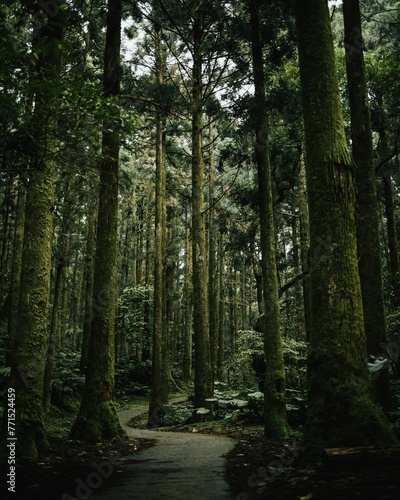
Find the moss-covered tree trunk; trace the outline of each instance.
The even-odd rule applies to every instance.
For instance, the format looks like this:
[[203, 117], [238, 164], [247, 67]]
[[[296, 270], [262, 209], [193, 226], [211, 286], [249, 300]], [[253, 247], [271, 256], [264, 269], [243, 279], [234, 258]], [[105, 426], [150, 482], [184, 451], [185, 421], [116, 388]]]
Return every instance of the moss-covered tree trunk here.
[[229, 275], [228, 280], [229, 286], [228, 290], [229, 302], [229, 340], [230, 352], [231, 356], [234, 356], [236, 352], [236, 342], [238, 327], [237, 300], [238, 302], [237, 293], [236, 276], [236, 272], [235, 263], [231, 261], [229, 268]]
[[218, 323], [217, 355], [217, 361], [216, 372], [218, 381], [223, 382], [225, 377], [224, 374], [225, 346], [225, 318], [224, 295], [225, 292], [224, 287], [224, 233], [220, 231], [218, 239], [218, 280], [217, 299], [219, 303], [218, 312]]
[[79, 413], [71, 431], [72, 438], [90, 442], [96, 442], [103, 439], [110, 439], [121, 436], [123, 432], [119, 422], [115, 406], [114, 391], [116, 282], [115, 276], [117, 257], [118, 184], [120, 111], [116, 99], [120, 91], [120, 53], [122, 4], [121, 0], [108, 0], [107, 29], [104, 63], [104, 94], [111, 102], [109, 114], [103, 123], [102, 152], [100, 175], [100, 187], [93, 289], [92, 316], [89, 354], [85, 385]]
[[191, 382], [192, 376], [192, 358], [193, 344], [192, 340], [193, 326], [193, 313], [192, 290], [192, 252], [189, 210], [186, 206], [185, 215], [186, 220], [185, 255], [185, 271], [184, 294], [184, 313], [183, 352], [183, 381], [187, 383]]
[[[302, 153], [300, 160], [300, 174], [299, 179], [300, 183], [299, 190], [299, 202], [300, 236], [301, 260], [301, 269], [302, 273], [306, 273], [309, 269], [309, 218], [307, 202], [306, 176], [305, 171], [304, 155]], [[306, 334], [306, 338], [309, 342], [310, 338], [309, 333], [310, 329], [311, 301], [310, 279], [307, 273], [303, 278], [302, 283], [303, 293], [304, 315]]]
[[[356, 216], [357, 234], [358, 265], [360, 277], [363, 306], [367, 351], [369, 355], [378, 356], [386, 344], [386, 327], [383, 294], [382, 272], [379, 231], [380, 227], [374, 163], [370, 115], [364, 65], [363, 51], [360, 45], [362, 34], [359, 0], [343, 0], [343, 8], [345, 32], [346, 63], [351, 119], [352, 154], [356, 167], [355, 173], [357, 204]], [[387, 408], [389, 404], [389, 370], [382, 370], [373, 383], [374, 394], [377, 401], [381, 406]]]
[[21, 285], [20, 281], [21, 277], [22, 258], [23, 252], [24, 230], [26, 198], [26, 182], [25, 175], [21, 175], [18, 184], [18, 195], [16, 207], [14, 235], [12, 246], [12, 261], [11, 268], [9, 312], [8, 323], [8, 336], [9, 342], [7, 348], [7, 358], [6, 363], [9, 367], [14, 365], [14, 343], [18, 334], [18, 314], [19, 300]]
[[[389, 256], [388, 261], [391, 289], [390, 298], [393, 311], [400, 306], [400, 267], [397, 228], [391, 173], [390, 169], [382, 168], [379, 173], [382, 178], [384, 193], [384, 199]], [[379, 92], [376, 98], [378, 107], [375, 115], [375, 126], [379, 135], [378, 147], [377, 148], [379, 159], [383, 164], [387, 164], [387, 159], [390, 155], [390, 151], [387, 130], [386, 112], [384, 102], [383, 95]]]
[[202, 118], [203, 108], [202, 82], [203, 62], [203, 38], [204, 34], [202, 22], [202, 13], [198, 11], [194, 12], [193, 34], [192, 104], [192, 247], [193, 269], [193, 288], [195, 360], [194, 403], [196, 407], [202, 407], [206, 405], [206, 399], [213, 396], [213, 382], [211, 360], [209, 325], [207, 260], [204, 202], [204, 184], [203, 133], [203, 122]]
[[53, 301], [53, 305], [51, 317], [45, 367], [43, 397], [43, 405], [45, 410], [47, 410], [49, 405], [50, 400], [53, 372], [56, 350], [60, 344], [60, 311], [62, 295], [63, 277], [65, 266], [65, 259], [63, 255], [60, 255], [55, 272], [55, 277]]
[[[164, 383], [164, 367], [163, 359], [165, 355], [165, 342], [167, 327], [165, 315], [166, 291], [165, 258], [166, 232], [166, 168], [163, 137], [164, 119], [162, 110], [158, 110], [156, 116], [156, 151], [155, 222], [154, 283], [154, 316], [152, 358], [152, 382], [149, 406], [149, 426], [155, 426], [162, 423], [162, 406], [167, 403], [168, 382]], [[154, 30], [155, 52], [155, 68], [156, 82], [160, 87], [163, 83], [163, 63], [160, 28], [156, 26]]]
[[4, 188], [3, 200], [1, 208], [2, 216], [2, 224], [1, 233], [3, 237], [0, 242], [0, 306], [3, 306], [4, 294], [6, 288], [5, 285], [5, 279], [9, 272], [10, 254], [11, 246], [10, 248], [9, 238], [5, 237], [10, 231], [12, 208], [12, 203], [14, 195], [14, 176], [9, 175], [5, 189]]
[[56, 170], [56, 137], [57, 121], [56, 108], [59, 97], [59, 85], [64, 19], [64, 13], [60, 10], [54, 17], [50, 17], [45, 21], [33, 43], [33, 50], [38, 56], [36, 66], [33, 71], [32, 80], [35, 90], [33, 124], [37, 141], [37, 150], [33, 152], [31, 164], [33, 168], [27, 177], [27, 186], [24, 233], [16, 334], [13, 339], [13, 362], [9, 386], [15, 389], [17, 405], [16, 418], [16, 429], [18, 441], [18, 459], [35, 460], [44, 449], [48, 447], [43, 424], [43, 383], [45, 362], [51, 259], [51, 246], [53, 223], [54, 189]]
[[391, 297], [391, 301], [393, 309], [400, 307], [400, 271], [399, 252], [396, 222], [395, 209], [392, 180], [390, 173], [388, 172], [382, 175], [382, 179], [384, 190], [384, 194], [385, 210], [389, 252], [389, 263], [390, 281], [392, 290]]
[[83, 305], [82, 310], [83, 314], [82, 323], [82, 339], [81, 350], [80, 369], [85, 374], [87, 367], [89, 354], [90, 342], [91, 323], [93, 311], [92, 305], [93, 293], [94, 251], [95, 253], [96, 217], [95, 211], [97, 208], [97, 203], [94, 208], [90, 208], [87, 218], [86, 242], [85, 255], [82, 289]]
[[296, 0], [296, 14], [306, 149], [306, 166], [310, 227], [311, 293], [311, 337], [308, 367], [308, 398], [307, 419], [304, 440], [310, 451], [316, 453], [325, 447], [350, 446], [393, 443], [395, 439], [392, 431], [382, 412], [373, 401], [370, 389], [365, 382], [366, 346], [361, 291], [358, 271], [356, 246], [354, 166], [347, 147], [341, 110], [328, 5], [325, 0]]
[[279, 295], [275, 252], [275, 233], [273, 211], [271, 175], [269, 160], [269, 151], [266, 133], [267, 119], [266, 111], [263, 54], [263, 49], [260, 31], [259, 10], [259, 0], [249, 0], [252, 41], [253, 75], [255, 90], [255, 110], [253, 118], [256, 131], [256, 156], [258, 171], [262, 265], [263, 293], [265, 319], [263, 323], [264, 349], [266, 364], [264, 391], [265, 404], [264, 409], [264, 425], [265, 435], [272, 438], [287, 436], [289, 430], [287, 422], [285, 398], [286, 390], [286, 381], [280, 327]]
[[217, 255], [216, 222], [215, 218], [216, 214], [215, 207], [213, 206], [215, 194], [215, 177], [214, 154], [214, 147], [213, 143], [214, 137], [214, 129], [213, 118], [210, 116], [209, 133], [208, 141], [209, 159], [208, 163], [209, 171], [208, 179], [209, 189], [209, 208], [207, 213], [208, 217], [208, 260], [209, 304], [209, 312], [210, 318], [209, 322], [210, 332], [210, 339], [211, 361], [213, 375], [215, 376], [217, 360], [218, 338], [218, 320], [219, 312], [218, 289]]
[[57, 259], [55, 266], [55, 275], [53, 297], [53, 303], [51, 315], [45, 369], [43, 403], [45, 410], [47, 410], [50, 400], [54, 365], [56, 353], [60, 348], [61, 343], [62, 331], [64, 331], [62, 320], [63, 306], [63, 292], [66, 287], [66, 270], [68, 266], [69, 255], [70, 251], [71, 226], [71, 201], [69, 187], [69, 181], [65, 187], [66, 194], [64, 204], [64, 211], [62, 224], [58, 238], [58, 251], [56, 251]]

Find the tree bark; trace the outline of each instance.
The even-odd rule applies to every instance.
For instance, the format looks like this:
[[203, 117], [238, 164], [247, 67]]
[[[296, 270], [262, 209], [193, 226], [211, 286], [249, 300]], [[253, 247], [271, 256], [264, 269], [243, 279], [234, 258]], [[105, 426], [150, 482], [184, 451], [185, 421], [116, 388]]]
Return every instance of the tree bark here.
[[217, 260], [217, 254], [216, 249], [217, 245], [216, 238], [216, 228], [214, 200], [215, 169], [214, 162], [214, 147], [212, 143], [214, 136], [214, 124], [210, 116], [209, 133], [209, 173], [208, 179], [209, 185], [209, 205], [208, 214], [209, 254], [208, 262], [209, 298], [210, 330], [210, 344], [212, 372], [214, 376], [215, 373], [217, 357], [218, 339], [218, 326], [219, 304], [217, 295], [218, 291]]
[[[155, 241], [154, 284], [154, 317], [152, 363], [152, 382], [149, 407], [149, 425], [154, 427], [162, 424], [162, 408], [168, 401], [168, 380], [165, 384], [164, 365], [166, 334], [168, 326], [166, 322], [166, 284], [165, 261], [166, 229], [166, 170], [163, 131], [165, 125], [163, 113], [160, 109], [156, 116], [156, 166]], [[156, 82], [160, 87], [163, 83], [163, 63], [160, 28], [154, 27], [155, 47], [155, 64]]]
[[[395, 207], [391, 174], [390, 168], [385, 170], [383, 166], [379, 172], [382, 178], [384, 193], [384, 200], [388, 241], [388, 260], [391, 290], [390, 299], [392, 310], [397, 309], [400, 305], [400, 270], [398, 241], [396, 224]], [[375, 95], [378, 107], [375, 117], [375, 126], [379, 134], [378, 151], [379, 158], [381, 162], [390, 156], [387, 132], [386, 113], [384, 107], [384, 102], [382, 94]]]
[[[383, 295], [383, 288], [379, 230], [379, 216], [373, 153], [372, 132], [364, 65], [363, 51], [360, 45], [362, 34], [359, 0], [343, 0], [343, 8], [345, 32], [346, 63], [351, 119], [352, 152], [354, 161], [357, 167], [355, 171], [357, 212], [356, 216], [358, 263], [362, 295], [367, 351], [369, 355], [378, 356], [382, 353], [382, 346], [386, 346], [386, 326]], [[389, 408], [389, 371], [385, 368], [373, 382], [373, 390], [376, 401], [384, 408]]]
[[395, 442], [395, 437], [381, 410], [377, 407], [365, 382], [366, 346], [361, 292], [357, 261], [355, 210], [354, 166], [347, 146], [340, 104], [340, 99], [328, 5], [325, 0], [296, 0], [295, 9], [297, 31], [305, 133], [307, 186], [310, 223], [311, 302], [310, 349], [308, 364], [308, 406], [304, 442], [311, 456], [319, 454], [322, 449], [328, 447], [379, 444], [383, 445]]
[[115, 275], [117, 260], [118, 184], [119, 158], [119, 138], [120, 116], [119, 106], [116, 99], [120, 92], [120, 58], [122, 0], [108, 0], [107, 29], [104, 62], [104, 96], [111, 99], [110, 114], [103, 124], [101, 169], [100, 167], [100, 187], [93, 291], [93, 316], [91, 325], [90, 346], [85, 385], [78, 417], [71, 430], [72, 438], [90, 442], [96, 442], [103, 439], [112, 439], [123, 434], [118, 418], [115, 406], [114, 391], [115, 335], [116, 289]]
[[[309, 218], [307, 202], [306, 174], [305, 171], [304, 156], [302, 153], [300, 160], [300, 175], [299, 204], [300, 232], [301, 260], [301, 268], [303, 274], [309, 271], [310, 262], [309, 261]], [[311, 307], [310, 280], [309, 275], [304, 275], [302, 282], [303, 291], [304, 317], [307, 341], [310, 341], [310, 329]]]
[[32, 160], [33, 171], [29, 172], [26, 202], [24, 234], [19, 296], [17, 336], [13, 340], [14, 363], [12, 367], [9, 385], [16, 391], [19, 410], [16, 414], [16, 426], [20, 443], [19, 460], [36, 460], [41, 452], [48, 447], [43, 424], [43, 390], [44, 364], [47, 335], [47, 326], [51, 260], [51, 244], [53, 224], [54, 191], [56, 168], [55, 158], [57, 153], [55, 134], [57, 127], [56, 105], [59, 98], [59, 77], [60, 77], [63, 30], [65, 23], [65, 15], [60, 9], [54, 17], [49, 17], [33, 43], [33, 50], [39, 55], [33, 79], [36, 86], [35, 105], [33, 115], [35, 135], [38, 139], [38, 150], [33, 153]]
[[184, 347], [183, 349], [184, 353], [183, 358], [183, 381], [190, 384], [192, 377], [192, 356], [193, 344], [192, 340], [193, 322], [192, 284], [192, 275], [191, 234], [189, 220], [190, 217], [188, 207], [185, 211], [186, 219], [185, 257], [185, 273], [184, 296], [184, 336], [183, 341]]
[[234, 356], [236, 352], [236, 343], [238, 327], [237, 300], [237, 284], [235, 264], [232, 260], [229, 275], [229, 320], [230, 352], [231, 356]]
[[389, 263], [390, 279], [392, 291], [391, 298], [392, 306], [394, 310], [400, 307], [400, 276], [399, 253], [397, 231], [396, 225], [395, 208], [393, 193], [392, 179], [390, 173], [386, 172], [382, 177], [384, 190], [385, 210], [389, 252]]
[[265, 404], [264, 409], [264, 427], [265, 435], [269, 437], [286, 437], [289, 431], [286, 413], [286, 382], [280, 326], [279, 295], [276, 263], [275, 234], [273, 212], [272, 189], [268, 141], [266, 133], [267, 121], [265, 95], [263, 48], [260, 31], [259, 10], [259, 2], [255, 0], [250, 0], [249, 4], [252, 42], [253, 75], [255, 90], [255, 111], [254, 122], [256, 133], [256, 157], [258, 172], [260, 215], [261, 248], [262, 260], [263, 295], [265, 318], [263, 323], [264, 349], [266, 364], [264, 391]]
[[81, 356], [80, 363], [80, 369], [84, 374], [86, 371], [89, 357], [90, 339], [93, 310], [93, 284], [94, 260], [96, 229], [95, 212], [97, 205], [93, 209], [89, 209], [86, 237], [85, 259], [83, 277], [83, 289], [82, 293], [83, 297], [83, 311], [82, 334]]
[[47, 410], [50, 401], [54, 362], [56, 353], [60, 348], [62, 331], [64, 331], [62, 322], [63, 304], [63, 293], [65, 286], [65, 274], [69, 255], [70, 243], [71, 205], [71, 201], [69, 189], [69, 181], [65, 187], [64, 212], [59, 234], [59, 239], [57, 255], [55, 267], [55, 274], [53, 300], [53, 304], [51, 316], [44, 379], [43, 407]]
[[9, 235], [12, 215], [12, 205], [14, 185], [14, 177], [10, 174], [9, 176], [4, 194], [3, 206], [1, 207], [2, 219], [2, 230], [1, 232], [2, 236], [0, 244], [0, 307], [4, 306], [3, 302], [4, 298], [5, 284], [5, 279], [9, 270], [10, 258], [9, 260], [11, 248]]
[[24, 175], [19, 180], [17, 204], [16, 205], [15, 225], [13, 242], [10, 289], [10, 300], [8, 324], [8, 338], [9, 342], [7, 348], [7, 365], [11, 366], [15, 365], [15, 358], [14, 347], [18, 334], [18, 320], [19, 298], [21, 286], [21, 272], [23, 252], [24, 232], [26, 197], [26, 180]]
[[207, 259], [204, 203], [204, 168], [202, 132], [203, 126], [202, 114], [203, 110], [202, 80], [203, 62], [203, 49], [202, 44], [203, 40], [202, 12], [195, 10], [193, 25], [193, 58], [192, 81], [192, 232], [193, 285], [195, 361], [194, 402], [195, 407], [203, 407], [207, 405], [206, 399], [213, 397], [213, 382], [211, 360], [209, 323]]
[[225, 377], [224, 374], [225, 346], [225, 312], [224, 289], [224, 234], [221, 232], [218, 239], [218, 292], [217, 299], [219, 303], [218, 312], [218, 339], [217, 362], [217, 377], [218, 381], [223, 382]]

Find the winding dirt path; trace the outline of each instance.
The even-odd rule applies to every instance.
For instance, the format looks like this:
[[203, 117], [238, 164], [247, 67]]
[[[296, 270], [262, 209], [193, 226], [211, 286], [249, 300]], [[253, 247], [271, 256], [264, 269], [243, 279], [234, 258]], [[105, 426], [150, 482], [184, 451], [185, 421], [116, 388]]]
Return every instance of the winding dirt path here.
[[229, 490], [229, 486], [224, 477], [225, 467], [225, 459], [222, 457], [234, 447], [235, 441], [229, 438], [191, 433], [162, 432], [149, 430], [134, 429], [126, 425], [130, 419], [147, 411], [147, 405], [120, 412], [119, 416], [122, 426], [129, 436], [134, 438], [157, 439], [156, 445], [143, 451], [132, 457], [131, 461], [125, 467], [125, 472], [117, 483], [93, 494], [93, 498], [97, 499], [118, 500], [161, 500], [165, 499], [178, 500], [231, 500], [233, 497]]

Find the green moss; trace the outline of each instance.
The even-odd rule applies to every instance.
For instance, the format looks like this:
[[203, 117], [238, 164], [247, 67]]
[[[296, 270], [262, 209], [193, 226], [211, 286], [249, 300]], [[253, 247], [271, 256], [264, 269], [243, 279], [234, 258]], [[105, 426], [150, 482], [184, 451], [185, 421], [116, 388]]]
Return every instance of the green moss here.
[[307, 185], [310, 218], [311, 292], [312, 311], [310, 324], [311, 342], [308, 366], [308, 405], [304, 444], [318, 453], [325, 447], [390, 444], [395, 442], [394, 436], [381, 410], [373, 403], [371, 395], [366, 385], [355, 386], [354, 381], [363, 378], [366, 361], [366, 349], [363, 311], [356, 249], [354, 166], [346, 143], [328, 8], [325, 0], [298, 0], [296, 4], [296, 15], [305, 130]]
[[72, 439], [89, 442], [95, 442], [103, 440], [109, 440], [123, 436], [124, 432], [120, 425], [114, 402], [110, 401], [102, 402], [95, 408], [92, 408], [92, 411], [86, 411], [81, 413], [76, 420], [71, 430], [70, 435]]

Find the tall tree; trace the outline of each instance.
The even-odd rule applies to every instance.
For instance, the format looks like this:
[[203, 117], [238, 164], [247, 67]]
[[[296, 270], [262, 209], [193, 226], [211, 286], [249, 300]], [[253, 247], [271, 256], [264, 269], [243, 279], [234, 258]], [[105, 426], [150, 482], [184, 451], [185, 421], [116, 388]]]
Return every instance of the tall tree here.
[[388, 241], [389, 259], [389, 265], [391, 288], [392, 288], [391, 299], [392, 308], [395, 309], [400, 306], [400, 269], [399, 252], [395, 206], [395, 200], [393, 192], [393, 182], [391, 174], [388, 170], [382, 176], [384, 191], [385, 211]]
[[56, 353], [61, 345], [62, 320], [62, 314], [63, 310], [62, 305], [63, 291], [65, 288], [66, 269], [68, 266], [68, 262], [70, 246], [71, 225], [71, 206], [72, 204], [70, 186], [70, 179], [67, 179], [65, 187], [65, 195], [62, 221], [58, 237], [55, 268], [55, 273], [53, 299], [53, 305], [49, 328], [49, 335], [44, 380], [44, 394], [43, 398], [44, 408], [47, 409], [50, 401], [54, 364]]
[[13, 367], [14, 343], [18, 335], [18, 312], [22, 261], [24, 234], [25, 207], [26, 203], [26, 187], [25, 176], [21, 174], [18, 187], [18, 196], [16, 206], [15, 227], [14, 231], [12, 261], [11, 273], [9, 309], [8, 328], [9, 345], [8, 350], [10, 362], [9, 365]]
[[[356, 216], [358, 263], [363, 304], [364, 320], [368, 354], [378, 356], [382, 351], [382, 346], [386, 346], [386, 329], [383, 296], [383, 289], [379, 231], [380, 227], [374, 163], [370, 113], [364, 66], [364, 60], [362, 46], [362, 30], [359, 0], [343, 0], [343, 7], [345, 34], [346, 63], [351, 119], [352, 154], [356, 167], [355, 174], [357, 211]], [[376, 399], [380, 405], [387, 408], [389, 404], [389, 370], [382, 370], [374, 381], [373, 386]]]
[[218, 282], [216, 299], [219, 303], [218, 309], [217, 340], [217, 349], [216, 372], [218, 381], [223, 382], [224, 380], [224, 371], [225, 349], [225, 326], [224, 322], [225, 318], [224, 287], [224, 232], [221, 231], [218, 238]]
[[26, 198], [25, 222], [20, 281], [20, 293], [18, 307], [17, 335], [13, 339], [13, 361], [9, 385], [14, 388], [18, 396], [19, 410], [16, 414], [16, 425], [22, 445], [19, 454], [20, 459], [34, 460], [48, 446], [43, 425], [43, 386], [45, 351], [46, 345], [51, 259], [51, 243], [53, 223], [54, 189], [56, 170], [56, 153], [57, 109], [60, 97], [60, 75], [62, 52], [62, 44], [66, 14], [60, 9], [50, 15], [37, 17], [43, 22], [33, 41], [33, 51], [36, 62], [32, 70], [32, 81], [35, 91], [33, 123], [34, 135], [37, 139], [36, 148], [32, 151]]
[[[300, 172], [299, 179], [300, 183], [299, 190], [299, 208], [300, 230], [301, 263], [302, 273], [307, 273], [309, 269], [309, 218], [307, 202], [306, 174], [305, 172], [304, 155], [302, 154], [300, 158]], [[304, 314], [306, 337], [309, 341], [310, 318], [311, 314], [310, 306], [311, 308], [310, 285], [309, 276], [305, 275], [302, 281], [303, 292]]]
[[341, 109], [329, 10], [326, 0], [296, 0], [295, 11], [297, 29], [306, 149], [306, 170], [310, 225], [311, 297], [310, 351], [308, 365], [308, 400], [307, 419], [304, 440], [311, 453], [327, 447], [394, 443], [395, 437], [383, 414], [372, 398], [369, 388], [362, 383], [366, 364], [366, 347], [361, 293], [357, 261], [355, 210], [354, 166], [347, 146]]
[[285, 395], [286, 391], [285, 374], [280, 328], [279, 294], [276, 262], [275, 235], [273, 212], [271, 172], [269, 158], [268, 138], [266, 133], [267, 127], [263, 55], [263, 47], [260, 30], [259, 9], [260, 5], [258, 0], [250, 0], [249, 3], [252, 43], [253, 73], [255, 91], [254, 114], [256, 137], [256, 157], [258, 173], [261, 242], [263, 295], [265, 315], [263, 325], [264, 347], [266, 366], [264, 390], [265, 403], [264, 408], [264, 424], [265, 434], [269, 437], [286, 437], [288, 432]]
[[189, 209], [186, 205], [185, 210], [185, 255], [184, 300], [184, 322], [183, 345], [183, 381], [190, 384], [192, 377], [192, 354], [193, 348], [192, 341], [193, 329], [192, 318], [193, 314], [192, 291], [192, 262], [191, 251], [192, 247], [190, 239], [191, 238]]
[[93, 293], [91, 330], [85, 386], [78, 416], [71, 431], [71, 436], [76, 439], [94, 442], [104, 439], [109, 439], [120, 436], [123, 432], [120, 426], [114, 401], [115, 323], [116, 295], [116, 281], [115, 276], [117, 251], [118, 189], [120, 108], [117, 100], [120, 93], [120, 61], [122, 0], [108, 0], [106, 41], [104, 57], [104, 73], [103, 78], [104, 96], [110, 103], [108, 114], [103, 122], [102, 145], [102, 155], [100, 167], [100, 188], [97, 227], [96, 251], [94, 269]]
[[[163, 350], [165, 351], [166, 334], [167, 324], [165, 316], [166, 294], [166, 279], [164, 266], [165, 262], [166, 228], [166, 169], [164, 139], [165, 118], [161, 105], [156, 112], [156, 183], [155, 232], [154, 293], [154, 316], [152, 362], [152, 383], [149, 408], [149, 424], [153, 426], [161, 423], [162, 406], [168, 402], [168, 382], [163, 384], [163, 375], [165, 371], [163, 364]], [[154, 26], [155, 69], [156, 83], [160, 88], [163, 83], [163, 72], [164, 62], [161, 38], [161, 26]]]
[[81, 349], [80, 368], [83, 373], [86, 372], [89, 354], [91, 328], [93, 309], [92, 298], [93, 300], [93, 279], [95, 243], [95, 232], [97, 204], [93, 207], [89, 207], [87, 217], [86, 240], [86, 247], [84, 251], [84, 266], [82, 284], [82, 313], [83, 317], [82, 328], [82, 338]]
[[217, 256], [216, 221], [215, 219], [216, 213], [214, 205], [215, 197], [215, 176], [214, 153], [214, 124], [213, 119], [211, 116], [209, 125], [208, 166], [209, 170], [208, 177], [208, 196], [209, 200], [208, 217], [208, 271], [209, 305], [209, 313], [210, 317], [209, 321], [210, 337], [211, 363], [214, 371], [213, 375], [215, 375], [217, 357], [218, 339], [218, 326], [219, 306], [218, 289]]
[[203, 80], [204, 38], [212, 22], [206, 14], [206, 5], [197, 5], [193, 7], [192, 50], [193, 57], [192, 80], [192, 247], [193, 269], [194, 338], [195, 348], [195, 406], [201, 407], [206, 405], [206, 399], [213, 396], [213, 381], [211, 361], [208, 296], [207, 256], [206, 241], [204, 192], [205, 184], [205, 174], [203, 150]]

